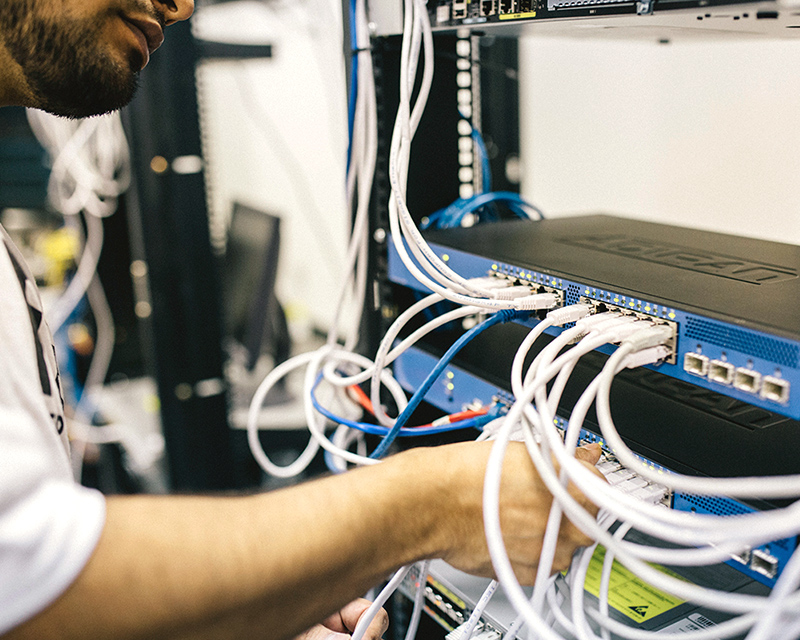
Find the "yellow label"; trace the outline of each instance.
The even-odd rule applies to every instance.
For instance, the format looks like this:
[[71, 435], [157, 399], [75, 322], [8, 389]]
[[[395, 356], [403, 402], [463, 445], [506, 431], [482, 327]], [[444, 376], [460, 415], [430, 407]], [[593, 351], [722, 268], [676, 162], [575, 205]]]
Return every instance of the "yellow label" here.
[[[672, 609], [685, 601], [653, 587], [631, 572], [615, 560], [613, 564], [609, 583], [608, 598], [609, 605], [636, 622], [644, 622]], [[590, 562], [585, 583], [585, 590], [599, 598], [605, 549], [598, 546]], [[670, 576], [682, 579], [679, 575], [662, 566], [652, 565], [656, 569]]]
[[499, 16], [499, 20], [513, 20], [527, 18], [534, 18], [537, 12], [533, 11], [531, 12], [515, 13], [507, 14], [503, 14]]

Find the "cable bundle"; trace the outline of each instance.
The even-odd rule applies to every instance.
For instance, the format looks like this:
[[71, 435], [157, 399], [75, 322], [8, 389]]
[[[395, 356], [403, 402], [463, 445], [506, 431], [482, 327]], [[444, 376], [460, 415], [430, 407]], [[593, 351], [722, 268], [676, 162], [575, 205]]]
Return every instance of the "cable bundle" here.
[[[707, 566], [725, 561], [743, 549], [756, 547], [800, 532], [800, 504], [773, 511], [726, 517], [685, 513], [664, 508], [658, 501], [670, 490], [738, 497], [784, 498], [800, 496], [800, 476], [773, 478], [699, 478], [649, 470], [622, 442], [613, 424], [608, 401], [612, 379], [622, 369], [656, 362], [669, 353], [661, 345], [668, 337], [669, 327], [605, 313], [579, 321], [539, 354], [522, 380], [522, 360], [542, 328], [538, 325], [523, 343], [512, 366], [512, 380], [516, 401], [499, 430], [487, 469], [484, 497], [487, 540], [499, 581], [535, 638], [576, 637], [582, 639], [608, 638], [610, 633], [637, 640], [655, 637], [654, 633], [630, 628], [608, 617], [608, 581], [614, 558], [655, 587], [681, 598], [737, 617], [703, 631], [680, 634], [681, 638], [726, 638], [749, 631], [748, 639], [795, 638], [800, 631], [798, 584], [800, 580], [800, 551], [793, 555], [769, 598], [729, 593], [701, 587], [665, 574], [647, 564], [654, 562], [672, 566]], [[512, 432], [518, 426], [536, 468], [555, 498], [552, 508], [532, 599], [526, 596], [515, 576], [502, 541], [499, 522], [499, 486], [503, 457]], [[600, 479], [574, 457], [585, 415], [594, 400], [604, 440], [618, 461], [635, 472], [649, 489], [636, 497]], [[553, 580], [550, 575], [562, 514], [606, 549], [598, 613], [585, 608], [583, 586], [594, 545], [576, 556], [566, 580]], [[604, 342], [621, 343], [601, 372], [590, 384], [574, 408], [565, 434], [554, 427], [554, 408], [577, 358]], [[567, 482], [572, 482], [602, 510], [597, 521], [567, 491]], [[676, 546], [672, 549], [626, 541], [624, 537], [631, 528]], [[568, 615], [562, 613], [559, 590], [569, 584]], [[583, 340], [560, 356], [558, 351], [581, 334]], [[556, 378], [548, 394], [546, 384]], [[672, 636], [658, 633], [658, 639]]]
[[[619, 438], [610, 412], [609, 395], [614, 376], [623, 369], [658, 363], [670, 354], [671, 326], [616, 313], [592, 315], [592, 307], [577, 305], [551, 311], [522, 342], [512, 368], [511, 385], [516, 401], [506, 415], [492, 408], [480, 417], [481, 439], [496, 439], [486, 472], [484, 499], [486, 535], [498, 581], [518, 612], [505, 637], [512, 640], [525, 624], [529, 638], [608, 639], [612, 634], [634, 640], [647, 640], [655, 634], [623, 625], [609, 616], [608, 588], [614, 559], [659, 589], [734, 617], [703, 631], [680, 633], [680, 640], [722, 638], [748, 633], [748, 640], [800, 638], [800, 552], [794, 553], [769, 597], [727, 593], [695, 585], [659, 572], [648, 563], [676, 566], [707, 566], [725, 561], [740, 551], [800, 533], [800, 507], [729, 517], [692, 514], [666, 509], [660, 501], [673, 490], [741, 498], [794, 498], [800, 495], [800, 477], [723, 479], [699, 478], [647, 470]], [[391, 325], [373, 360], [351, 353], [356, 333], [348, 332], [341, 347], [335, 325], [324, 348], [280, 365], [265, 379], [253, 400], [248, 418], [248, 435], [254, 455], [266, 472], [286, 477], [301, 472], [322, 446], [331, 467], [340, 472], [349, 464], [377, 464], [395, 437], [415, 433], [405, 422], [430, 385], [464, 343], [492, 324], [512, 320], [528, 310], [556, 307], [558, 299], [491, 277], [467, 279], [454, 272], [427, 245], [407, 208], [406, 195], [410, 149], [432, 83], [434, 50], [427, 6], [423, 0], [404, 0], [404, 28], [401, 53], [400, 102], [394, 127], [389, 160], [389, 223], [393, 245], [408, 270], [431, 294], [410, 307]], [[499, 486], [505, 452], [512, 437], [524, 441], [532, 461], [554, 497], [533, 595], [527, 596], [517, 580], [503, 544], [499, 521]], [[356, 212], [352, 242], [348, 254], [352, 274], [340, 298], [340, 310], [349, 289], [360, 310], [365, 286], [366, 214], [375, 162], [375, 102], [366, 13], [363, 0], [353, 0], [356, 81], [351, 112], [353, 126], [347, 183], [350, 202]], [[283, 375], [300, 366], [306, 366], [304, 400], [311, 440], [298, 461], [286, 467], [275, 466], [258, 444], [257, 413], [270, 387]], [[386, 368], [405, 350], [436, 327], [469, 317], [483, 321], [454, 344], [410, 400]], [[584, 606], [584, 581], [595, 545], [578, 554], [565, 577], [551, 575], [559, 528], [565, 516], [606, 549], [597, 610]], [[573, 368], [581, 356], [607, 343], [619, 346], [575, 406], [564, 433], [556, 427], [555, 412]], [[603, 440], [608, 449], [601, 468], [610, 475], [608, 483], [575, 458], [586, 413], [595, 402]], [[469, 215], [499, 199], [521, 213], [526, 206], [516, 195], [481, 193], [430, 216], [427, 226], [460, 226]], [[347, 403], [347, 389], [369, 382], [370, 390], [357, 401], [374, 415], [376, 424], [359, 423], [336, 415], [328, 406], [336, 399]], [[433, 318], [400, 342], [398, 337], [407, 322], [445, 299], [457, 308]], [[535, 341], [548, 328], [572, 324], [576, 326], [565, 330], [524, 369], [525, 358]], [[457, 640], [469, 640], [497, 584], [492, 582]], [[569, 494], [570, 483], [602, 509], [597, 520]], [[625, 539], [631, 529], [669, 543], [668, 549]], [[368, 455], [360, 432], [369, 431], [385, 438], [375, 451]], [[400, 414], [393, 419], [381, 405], [381, 390], [387, 389]], [[379, 596], [375, 611], [401, 581], [408, 568], [402, 569]], [[340, 424], [332, 439], [325, 434], [327, 420]], [[318, 395], [322, 383], [335, 395], [324, 400]], [[423, 598], [424, 578], [419, 581], [415, 612]], [[659, 640], [677, 639], [677, 634], [658, 634]]]
[[[317, 351], [300, 355], [280, 365], [267, 376], [256, 391], [248, 413], [248, 442], [255, 458], [267, 473], [280, 477], [293, 477], [305, 470], [322, 446], [329, 455], [329, 466], [340, 471], [345, 463], [374, 464], [385, 454], [413, 410], [423, 398], [424, 392], [415, 394], [410, 401], [386, 367], [426, 333], [455, 319], [485, 314], [489, 317], [503, 309], [524, 312], [553, 307], [558, 300], [553, 294], [535, 294], [528, 289], [511, 292], [508, 283], [483, 278], [467, 280], [440, 265], [464, 286], [444, 276], [443, 283], [431, 287], [435, 293], [416, 304], [396, 320], [382, 341], [374, 361], [352, 352], [358, 340], [357, 326], [339, 336], [343, 309], [354, 307], [360, 317], [366, 288], [367, 225], [369, 203], [377, 154], [377, 111], [366, 7], [363, 0], [354, 0], [352, 5], [355, 94], [351, 99], [353, 127], [347, 178], [348, 201], [355, 215], [348, 255], [348, 277], [339, 295], [335, 318], [324, 347]], [[403, 235], [395, 231], [401, 226], [417, 244], [411, 247], [418, 260], [427, 253], [441, 264], [421, 237], [405, 205], [405, 188], [411, 139], [422, 114], [433, 73], [432, 37], [425, 2], [406, 0], [406, 35], [403, 39], [401, 101], [392, 141], [390, 218], [395, 241]], [[258, 413], [271, 387], [287, 374], [305, 366], [304, 400], [306, 417], [311, 436], [307, 447], [292, 464], [282, 467], [274, 464], [262, 449], [258, 437]], [[345, 389], [370, 380], [370, 401], [378, 424], [376, 429], [335, 415], [324, 407], [326, 403], [347, 401]], [[395, 346], [394, 342], [402, 329], [415, 315], [442, 300], [456, 300], [462, 307], [432, 320]], [[363, 449], [362, 435], [347, 432], [352, 428], [362, 431], [370, 430], [385, 434], [384, 440], [370, 456], [354, 453], [341, 445], [346, 442]], [[389, 391], [400, 413], [397, 419], [387, 416], [380, 399], [383, 386]], [[417, 61], [424, 47], [425, 57], [420, 89], [412, 108], [410, 94], [417, 77]], [[342, 426], [332, 440], [324, 434], [328, 418]], [[320, 401], [318, 388], [323, 380], [334, 394], [324, 401]], [[448, 431], [449, 425], [432, 425], [432, 432]], [[478, 418], [476, 422], [458, 423], [461, 428], [483, 424]], [[464, 293], [453, 296], [452, 287], [457, 287]], [[407, 263], [417, 270], [416, 263], [409, 257]], [[404, 213], [402, 223], [396, 212], [400, 210]]]
[[[72, 422], [73, 435], [79, 442], [94, 441], [117, 441], [120, 436], [111, 427], [102, 432], [90, 429], [91, 411], [85, 407], [91, 391], [104, 383], [115, 342], [114, 323], [105, 293], [97, 275], [97, 267], [103, 244], [103, 219], [116, 211], [118, 197], [127, 190], [131, 179], [129, 150], [119, 113], [79, 120], [69, 120], [29, 109], [27, 115], [33, 132], [48, 152], [52, 163], [48, 187], [48, 201], [80, 239], [82, 245], [76, 272], [53, 306], [45, 312], [53, 335], [64, 325], [86, 296], [95, 321], [96, 337], [92, 359], [75, 412], [76, 421]], [[74, 463], [75, 473], [79, 478], [83, 449], [82, 445], [72, 448], [76, 453]]]

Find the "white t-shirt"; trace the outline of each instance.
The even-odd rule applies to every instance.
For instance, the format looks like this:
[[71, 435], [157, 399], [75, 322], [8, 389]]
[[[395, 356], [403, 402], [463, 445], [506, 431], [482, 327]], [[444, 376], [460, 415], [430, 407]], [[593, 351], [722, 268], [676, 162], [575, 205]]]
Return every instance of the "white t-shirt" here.
[[0, 225], [0, 635], [39, 612], [55, 600], [74, 580], [86, 564], [97, 543], [105, 521], [105, 500], [99, 492], [85, 488], [74, 482], [69, 461], [69, 446], [64, 426], [63, 402], [51, 334], [42, 316], [42, 305], [33, 279], [17, 249]]

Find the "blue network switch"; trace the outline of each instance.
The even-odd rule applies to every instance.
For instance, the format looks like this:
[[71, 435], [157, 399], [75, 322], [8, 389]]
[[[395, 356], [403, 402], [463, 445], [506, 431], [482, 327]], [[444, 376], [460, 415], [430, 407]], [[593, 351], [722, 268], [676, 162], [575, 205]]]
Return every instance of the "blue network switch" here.
[[[800, 247], [601, 215], [532, 222], [522, 221], [432, 232], [427, 236], [435, 253], [460, 275], [469, 278], [491, 274], [519, 283], [563, 292], [564, 304], [588, 302], [602, 309], [616, 309], [669, 322], [677, 328], [673, 358], [651, 367], [670, 377], [800, 420]], [[407, 270], [390, 243], [388, 280], [418, 290], [423, 289]], [[563, 329], [553, 328], [547, 332], [555, 336]], [[614, 346], [602, 349], [609, 354]]]

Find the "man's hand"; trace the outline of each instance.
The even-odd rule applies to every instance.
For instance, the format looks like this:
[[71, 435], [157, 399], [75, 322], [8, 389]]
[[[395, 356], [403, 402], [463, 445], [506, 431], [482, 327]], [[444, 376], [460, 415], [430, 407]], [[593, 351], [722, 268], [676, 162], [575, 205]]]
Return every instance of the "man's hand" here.
[[[304, 633], [298, 636], [294, 640], [349, 640], [359, 620], [371, 604], [368, 600], [359, 599], [352, 602], [335, 614], [326, 619], [323, 623], [316, 625]], [[385, 610], [381, 609], [370, 624], [365, 633], [364, 640], [379, 640], [387, 629], [389, 624], [388, 614]]]
[[[482, 490], [486, 463], [493, 443], [467, 443], [438, 448], [435, 459], [422, 465], [435, 464], [443, 477], [444, 512], [440, 516], [440, 557], [456, 567], [469, 573], [490, 577], [494, 575], [483, 529], [482, 510]], [[523, 584], [533, 584], [535, 577], [548, 517], [552, 502], [552, 496], [533, 465], [523, 444], [510, 442], [505, 459], [500, 497], [501, 526], [507, 550], [518, 577]], [[565, 517], [562, 522], [553, 568], [554, 572], [567, 568], [576, 549], [591, 544], [590, 540]], [[603, 478], [595, 467], [600, 455], [599, 447], [579, 448], [576, 457]], [[590, 513], [596, 515], [598, 508], [570, 483], [569, 491]]]

